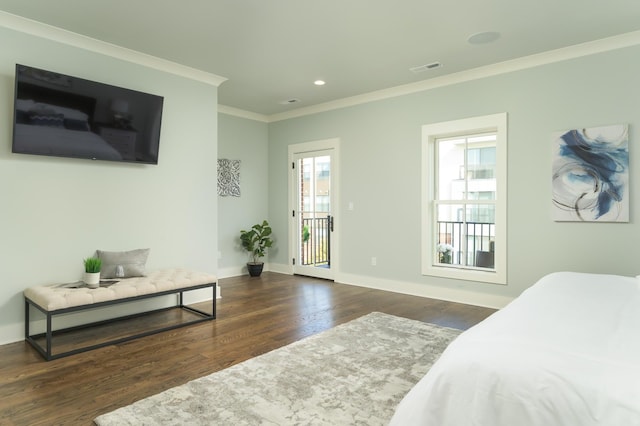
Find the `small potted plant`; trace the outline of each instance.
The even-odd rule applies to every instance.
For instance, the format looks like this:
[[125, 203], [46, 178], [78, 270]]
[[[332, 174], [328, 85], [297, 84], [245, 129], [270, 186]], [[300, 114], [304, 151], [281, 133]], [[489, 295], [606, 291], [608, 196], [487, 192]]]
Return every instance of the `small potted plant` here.
[[91, 257], [83, 260], [84, 264], [85, 270], [83, 277], [83, 281], [88, 287], [93, 288], [98, 288], [100, 281], [100, 275], [102, 260], [96, 257]]
[[250, 276], [257, 277], [261, 274], [265, 263], [259, 260], [266, 255], [266, 249], [272, 247], [273, 241], [271, 238], [272, 230], [266, 219], [260, 224], [255, 224], [249, 231], [243, 230], [240, 231], [240, 238], [242, 246], [249, 254], [251, 261], [247, 262], [247, 266]]

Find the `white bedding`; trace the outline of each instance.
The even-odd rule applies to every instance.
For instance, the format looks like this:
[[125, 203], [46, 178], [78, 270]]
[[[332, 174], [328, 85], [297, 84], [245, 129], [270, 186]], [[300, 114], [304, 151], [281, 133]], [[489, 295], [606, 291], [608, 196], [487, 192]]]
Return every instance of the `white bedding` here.
[[390, 425], [475, 426], [500, 426], [557, 425], [580, 426], [599, 425], [622, 426], [640, 425], [640, 279], [619, 276], [560, 272], [546, 276], [506, 307], [462, 334], [449, 346], [427, 374], [406, 396], [396, 410]]
[[58, 128], [39, 126], [27, 124], [15, 124], [15, 134], [16, 142], [25, 152], [47, 155], [73, 156], [84, 158], [93, 158], [107, 160], [121, 160], [121, 154], [98, 135], [89, 131], [70, 130], [63, 128]]

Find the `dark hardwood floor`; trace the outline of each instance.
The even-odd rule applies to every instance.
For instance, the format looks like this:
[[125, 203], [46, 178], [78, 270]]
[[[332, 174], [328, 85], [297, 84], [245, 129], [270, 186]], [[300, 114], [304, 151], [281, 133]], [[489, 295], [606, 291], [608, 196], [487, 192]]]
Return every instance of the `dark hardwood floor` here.
[[90, 425], [95, 417], [169, 388], [217, 371], [371, 312], [376, 311], [465, 330], [493, 313], [492, 309], [397, 294], [304, 277], [265, 272], [260, 278], [238, 277], [219, 280], [223, 298], [218, 301], [218, 319], [91, 351], [48, 362], [26, 343], [21, 342], [0, 346], [0, 425]]

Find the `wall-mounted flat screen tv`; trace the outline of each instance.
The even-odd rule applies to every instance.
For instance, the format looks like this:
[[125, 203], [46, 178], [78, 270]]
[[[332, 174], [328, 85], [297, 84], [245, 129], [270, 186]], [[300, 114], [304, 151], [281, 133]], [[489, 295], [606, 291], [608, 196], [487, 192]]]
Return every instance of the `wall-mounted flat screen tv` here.
[[14, 126], [12, 152], [17, 153], [150, 164], [157, 164], [158, 160], [163, 101], [163, 97], [18, 64], [16, 65]]

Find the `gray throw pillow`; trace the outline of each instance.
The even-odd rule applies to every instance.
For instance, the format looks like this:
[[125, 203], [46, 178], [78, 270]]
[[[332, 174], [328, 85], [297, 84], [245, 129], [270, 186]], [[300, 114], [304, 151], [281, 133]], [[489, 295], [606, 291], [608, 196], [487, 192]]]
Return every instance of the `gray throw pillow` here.
[[102, 260], [101, 274], [101, 278], [124, 278], [145, 276], [145, 268], [150, 249], [135, 249], [135, 250], [116, 252], [96, 250], [97, 257]]

